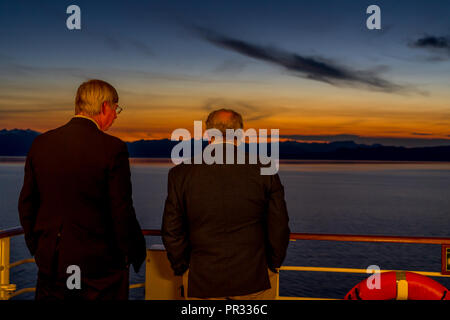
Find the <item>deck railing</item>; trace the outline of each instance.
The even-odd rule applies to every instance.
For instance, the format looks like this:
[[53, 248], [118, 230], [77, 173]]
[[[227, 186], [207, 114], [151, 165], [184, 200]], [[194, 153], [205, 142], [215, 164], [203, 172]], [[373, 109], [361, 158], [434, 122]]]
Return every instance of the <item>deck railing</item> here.
[[[428, 244], [441, 245], [441, 272], [417, 271], [411, 271], [426, 276], [439, 277], [450, 277], [450, 238], [438, 237], [411, 237], [389, 236], [359, 235], [327, 234], [295, 233], [291, 233], [290, 237], [291, 241], [302, 240], [335, 241], [391, 243]], [[10, 263], [10, 238], [16, 236], [23, 234], [23, 229], [19, 227], [11, 229], [0, 231], [0, 300], [7, 300], [24, 293], [29, 292], [33, 292], [36, 288], [23, 288], [16, 291], [16, 285], [10, 283], [10, 269], [26, 263], [33, 263], [34, 259], [30, 258]], [[298, 271], [321, 272], [352, 273], [367, 273], [367, 269], [341, 268], [315, 267], [303, 266], [281, 266], [280, 271]], [[327, 300], [322, 298], [298, 297], [291, 297], [279, 296], [279, 281], [277, 281], [276, 298], [288, 300], [294, 299], [303, 300], [310, 300], [314, 299], [323, 300]], [[160, 230], [152, 230], [144, 229], [142, 233], [146, 236], [161, 236]], [[130, 284], [130, 289], [145, 287], [145, 283]], [[397, 271], [405, 271], [403, 270], [380, 270], [380, 272]]]

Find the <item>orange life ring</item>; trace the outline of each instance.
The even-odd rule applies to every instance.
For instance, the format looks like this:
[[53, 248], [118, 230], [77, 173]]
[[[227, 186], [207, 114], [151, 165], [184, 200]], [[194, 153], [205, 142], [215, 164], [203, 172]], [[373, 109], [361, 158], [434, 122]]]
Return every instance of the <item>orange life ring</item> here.
[[376, 287], [370, 288], [368, 286], [367, 280], [363, 280], [350, 290], [345, 296], [345, 300], [424, 300], [450, 300], [450, 294], [444, 286], [428, 277], [412, 272], [398, 272], [393, 271], [389, 272], [384, 272], [380, 273], [379, 285], [378, 290]]

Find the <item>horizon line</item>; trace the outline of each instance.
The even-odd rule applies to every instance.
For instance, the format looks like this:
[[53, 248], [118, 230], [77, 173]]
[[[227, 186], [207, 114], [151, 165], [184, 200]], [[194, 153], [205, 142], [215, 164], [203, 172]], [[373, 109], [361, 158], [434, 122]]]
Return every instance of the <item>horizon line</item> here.
[[[326, 144], [348, 142], [352, 142], [358, 145], [375, 146], [373, 145], [387, 146], [385, 147], [391, 146], [409, 148], [437, 147], [450, 146], [450, 138], [431, 138], [426, 135], [419, 135], [412, 137], [406, 136], [402, 137], [394, 136], [363, 136], [352, 134], [344, 134], [312, 135], [291, 134], [289, 135], [280, 135], [279, 142], [292, 142], [310, 144]], [[153, 138], [132, 140], [120, 139], [127, 143], [133, 143], [143, 141], [161, 141], [166, 140], [176, 142], [182, 141], [180, 140], [173, 140], [169, 137], [164, 138]], [[0, 131], [12, 132], [10, 131], [34, 132], [38, 134], [42, 134], [50, 130], [48, 130], [43, 132], [28, 128], [26, 129], [15, 128], [11, 129], [3, 128]], [[406, 142], [414, 143], [415, 142], [431, 143], [435, 140], [436, 144], [424, 145], [405, 145]], [[359, 140], [389, 140], [391, 143], [372, 141], [356, 141]], [[118, 137], [114, 133], [106, 133]], [[196, 140], [192, 136], [190, 140]], [[399, 141], [397, 143], [391, 144], [396, 141]], [[208, 141], [204, 139], [200, 139], [203, 141]]]

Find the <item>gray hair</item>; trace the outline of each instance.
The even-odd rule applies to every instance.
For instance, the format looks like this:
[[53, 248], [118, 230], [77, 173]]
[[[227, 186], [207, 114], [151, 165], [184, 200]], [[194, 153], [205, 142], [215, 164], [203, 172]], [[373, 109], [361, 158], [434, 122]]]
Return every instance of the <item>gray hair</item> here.
[[[242, 116], [238, 113], [230, 109], [221, 109], [211, 112], [208, 116], [206, 122], [206, 129], [216, 129], [222, 132], [223, 135], [226, 136], [226, 129], [233, 129], [235, 130], [243, 128], [243, 121]], [[222, 116], [227, 113], [226, 117]]]
[[85, 114], [90, 116], [94, 116], [100, 113], [104, 102], [108, 102], [111, 104], [117, 103], [119, 99], [116, 89], [113, 86], [106, 82], [101, 80], [94, 79], [85, 82], [80, 85], [77, 91], [75, 102], [75, 114], [85, 113]]

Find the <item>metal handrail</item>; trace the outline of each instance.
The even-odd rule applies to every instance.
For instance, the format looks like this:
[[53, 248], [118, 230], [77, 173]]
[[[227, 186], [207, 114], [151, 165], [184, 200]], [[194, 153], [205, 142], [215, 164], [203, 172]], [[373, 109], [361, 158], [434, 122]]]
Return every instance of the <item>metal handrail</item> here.
[[[390, 243], [430, 244], [439, 245], [450, 245], [450, 238], [442, 237], [416, 237], [398, 236], [376, 235], [359, 235], [337, 234], [290, 233], [290, 241], [303, 240], [336, 241], [363, 242]], [[333, 268], [313, 267], [291, 266], [282, 266], [279, 270], [304, 271], [327, 272], [362, 273], [367, 270], [347, 268]], [[6, 230], [0, 231], [0, 242], [8, 239], [25, 233], [21, 227], [16, 227]], [[149, 229], [142, 229], [143, 236], [161, 236], [161, 230]], [[34, 262], [33, 258], [21, 260], [7, 265], [7, 270], [20, 265], [26, 263]], [[446, 275], [434, 272], [418, 271], [412, 271], [420, 274], [437, 277], [450, 277], [450, 275]], [[34, 291], [34, 288], [24, 288], [13, 293], [9, 296], [10, 298], [26, 292]], [[130, 284], [130, 289], [145, 287], [144, 283]], [[312, 298], [294, 297], [279, 297], [285, 299], [310, 299]], [[0, 274], [4, 267], [0, 264]], [[392, 270], [382, 270], [379, 272], [386, 272]], [[322, 299], [318, 298], [318, 300], [329, 300], [327, 299]], [[9, 270], [8, 270], [8, 281], [9, 279]]]
[[[11, 263], [4, 266], [0, 264], [0, 273], [3, 271], [7, 272], [7, 284], [4, 284], [9, 291], [15, 290], [15, 285], [9, 283], [9, 270], [20, 265], [27, 263], [34, 263], [36, 259], [32, 258], [24, 259]], [[12, 228], [5, 230], [0, 230], [0, 241], [8, 240], [12, 237], [22, 235], [24, 232], [23, 228], [19, 227], [14, 227], [16, 228]], [[35, 288], [23, 288], [9, 294], [8, 299], [12, 298], [21, 294], [35, 291]], [[130, 289], [145, 288], [145, 283], [137, 283], [129, 285]], [[0, 300], [6, 297], [2, 296], [1, 288], [0, 287]], [[0, 280], [0, 286], [3, 284]], [[9, 259], [9, 252], [8, 254], [8, 261]], [[1, 251], [0, 254], [1, 257]]]
[[4, 238], [11, 237], [23, 234], [24, 232], [23, 228], [19, 227], [14, 227], [16, 228], [12, 228], [4, 230], [0, 230], [0, 239]]
[[[368, 269], [344, 268], [340, 268], [318, 267], [314, 267], [292, 266], [282, 266], [278, 269], [288, 271], [300, 271], [321, 272], [344, 273], [355, 273], [368, 274]], [[419, 274], [430, 277], [450, 277], [449, 275], [442, 274], [438, 272], [420, 271], [409, 271], [411, 272]], [[380, 270], [379, 273], [388, 272], [398, 272], [404, 270]]]
[[[366, 242], [398, 243], [430, 244], [450, 244], [450, 238], [444, 237], [422, 237], [400, 236], [374, 235], [360, 235], [338, 234], [305, 233], [290, 233], [290, 240], [311, 240], [334, 241]], [[0, 239], [8, 237], [18, 236], [24, 233], [23, 229], [20, 227], [17, 227], [0, 231]], [[161, 236], [161, 230], [153, 229], [143, 229], [142, 232], [144, 236]]]
[[299, 233], [291, 233], [291, 239], [296, 240], [314, 240], [337, 241], [366, 242], [396, 243], [402, 243], [425, 244], [450, 244], [450, 238], [442, 237], [422, 237], [400, 236], [372, 235], [359, 235], [337, 234], [321, 234]]

